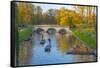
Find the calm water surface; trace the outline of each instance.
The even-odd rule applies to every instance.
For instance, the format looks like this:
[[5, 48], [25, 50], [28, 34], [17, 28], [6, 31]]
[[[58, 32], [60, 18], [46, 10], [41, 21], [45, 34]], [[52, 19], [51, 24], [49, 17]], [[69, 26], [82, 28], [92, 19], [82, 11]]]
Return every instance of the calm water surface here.
[[[63, 36], [57, 33], [53, 35], [49, 35], [46, 33], [44, 33], [44, 38], [42, 39], [45, 39], [45, 41], [46, 41], [44, 45], [41, 45], [40, 42], [42, 38], [41, 36], [42, 35], [39, 35], [35, 33], [33, 36], [33, 37], [32, 41], [25, 41], [21, 43], [20, 42], [19, 56], [19, 60], [18, 58], [19, 64], [20, 65], [34, 65], [49, 64], [61, 63], [65, 63], [80, 62], [94, 61], [96, 60], [94, 56], [92, 55], [79, 55], [67, 54], [68, 49], [72, 47], [72, 46], [77, 44], [81, 44], [81, 42], [78, 42], [80, 41], [76, 39], [73, 35], [67, 34]], [[49, 44], [48, 38], [52, 40], [51, 41]], [[49, 50], [46, 50], [46, 48], [47, 46]]]

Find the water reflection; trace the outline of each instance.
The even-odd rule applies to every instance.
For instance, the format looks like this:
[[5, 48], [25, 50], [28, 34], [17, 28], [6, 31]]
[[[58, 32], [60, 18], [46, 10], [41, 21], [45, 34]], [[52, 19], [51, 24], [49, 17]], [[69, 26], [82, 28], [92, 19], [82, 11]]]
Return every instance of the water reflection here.
[[96, 60], [97, 59], [93, 56], [95, 55], [79, 55], [75, 56], [74, 62], [87, 62]]
[[30, 58], [32, 58], [31, 55], [32, 50], [31, 52], [32, 48], [32, 42], [30, 41], [22, 41], [24, 42], [20, 43], [19, 48], [19, 53], [18, 58], [19, 56], [18, 60], [18, 64], [19, 66], [22, 65], [27, 65], [29, 62]]
[[[79, 55], [71, 54], [67, 54], [67, 51], [74, 46], [83, 44], [72, 35], [71, 34], [61, 35], [58, 33], [57, 33], [53, 35], [47, 35], [49, 34], [45, 32], [41, 35], [40, 35], [36, 33], [34, 33], [33, 37], [34, 35], [34, 37], [32, 41], [34, 41], [34, 43], [30, 43], [29, 41], [25, 41], [20, 44], [19, 55], [19, 65], [33, 65], [48, 64], [62, 63], [66, 63], [79, 62], [95, 61], [96, 60], [94, 56], [92, 55]], [[42, 41], [45, 40], [45, 43], [43, 44], [39, 43]]]
[[46, 52], [50, 53], [51, 49], [51, 40], [52, 39], [48, 38], [48, 43], [45, 47], [45, 52]]
[[58, 44], [59, 51], [62, 53], [66, 52], [67, 50], [70, 46], [68, 45], [67, 38], [66, 39], [65, 35], [59, 35]]

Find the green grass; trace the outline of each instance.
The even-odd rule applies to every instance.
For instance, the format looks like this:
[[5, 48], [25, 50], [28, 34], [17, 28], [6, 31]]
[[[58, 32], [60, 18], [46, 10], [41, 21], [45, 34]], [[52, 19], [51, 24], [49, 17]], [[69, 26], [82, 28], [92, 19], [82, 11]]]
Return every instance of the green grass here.
[[83, 31], [79, 32], [81, 31], [74, 31], [74, 34], [77, 36], [90, 47], [92, 48], [96, 48], [96, 38], [91, 37], [91, 35], [90, 34], [86, 32], [81, 32]]
[[30, 27], [25, 27], [27, 28], [23, 28], [18, 31], [19, 33], [19, 41], [21, 41], [26, 40], [29, 36], [30, 38], [30, 36], [32, 33], [32, 28]]

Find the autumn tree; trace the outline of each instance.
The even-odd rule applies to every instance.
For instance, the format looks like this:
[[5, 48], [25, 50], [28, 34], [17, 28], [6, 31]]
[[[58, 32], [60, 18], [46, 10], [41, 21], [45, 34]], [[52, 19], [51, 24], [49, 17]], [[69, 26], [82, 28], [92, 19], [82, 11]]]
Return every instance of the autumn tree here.
[[81, 24], [82, 24], [81, 28], [83, 26], [87, 27], [86, 26], [90, 27], [88, 26], [93, 26], [95, 24], [96, 20], [96, 7], [90, 6], [75, 6], [75, 8], [74, 6], [75, 10], [78, 14], [81, 20], [80, 23]]
[[22, 25], [22, 23], [25, 24], [29, 23], [33, 20], [32, 19], [34, 12], [34, 8], [33, 10], [34, 6], [32, 4], [26, 3], [17, 3], [18, 10], [20, 22]]
[[64, 26], [68, 24], [67, 21], [67, 16], [66, 9], [63, 7], [58, 10], [58, 15], [56, 16], [57, 22], [60, 24], [58, 25]]
[[86, 11], [85, 12], [86, 7], [84, 6], [77, 6], [77, 5], [73, 8], [75, 8], [76, 14], [77, 12], [81, 20], [80, 24], [84, 24], [85, 23], [85, 19]]
[[60, 8], [57, 12], [57, 14], [56, 19], [59, 24], [59, 25], [64, 26], [75, 27], [75, 24], [79, 22], [80, 20], [79, 21], [79, 16], [78, 15], [80, 14], [78, 14], [73, 10], [66, 9], [62, 7], [63, 8]]
[[87, 14], [86, 19], [87, 17], [86, 21], [87, 19], [87, 24], [91, 26], [93, 26], [94, 23], [95, 25], [96, 21], [96, 7], [91, 6], [93, 7], [89, 6], [87, 6], [86, 9]]

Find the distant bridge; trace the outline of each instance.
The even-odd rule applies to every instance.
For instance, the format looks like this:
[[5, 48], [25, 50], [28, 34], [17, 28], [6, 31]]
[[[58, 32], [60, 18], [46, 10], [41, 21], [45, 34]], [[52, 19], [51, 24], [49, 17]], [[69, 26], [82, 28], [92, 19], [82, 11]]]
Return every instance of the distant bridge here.
[[52, 28], [56, 30], [56, 32], [57, 32], [62, 29], [64, 29], [68, 32], [71, 32], [68, 26], [64, 26], [54, 25], [35, 25], [33, 26], [35, 31], [36, 30], [39, 28], [41, 28], [45, 31], [46, 31], [50, 28]]

